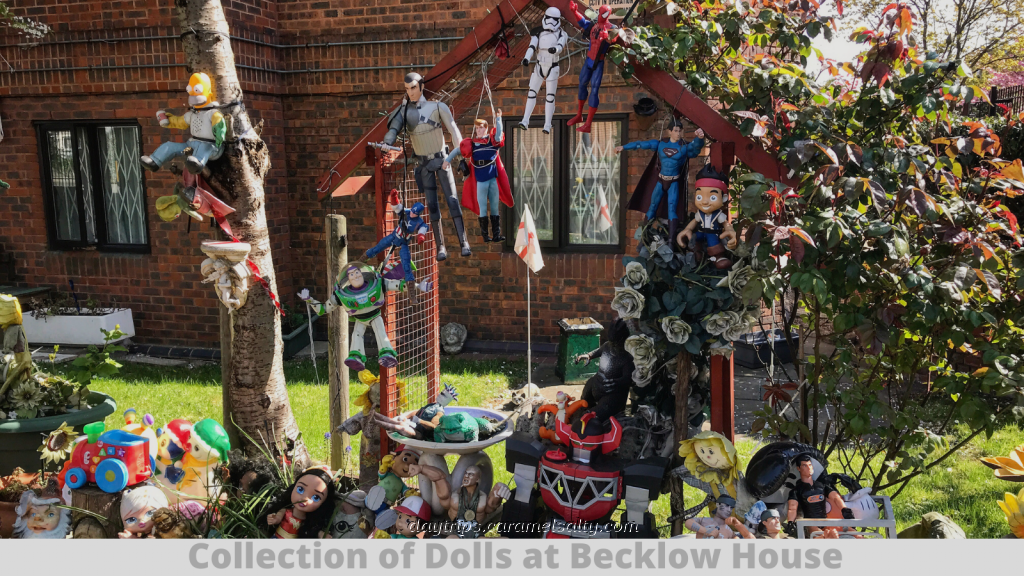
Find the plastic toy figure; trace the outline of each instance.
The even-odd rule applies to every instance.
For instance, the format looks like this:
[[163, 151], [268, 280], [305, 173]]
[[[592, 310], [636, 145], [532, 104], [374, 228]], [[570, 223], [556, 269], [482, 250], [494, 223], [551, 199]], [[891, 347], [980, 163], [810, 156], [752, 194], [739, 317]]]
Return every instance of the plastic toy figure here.
[[[423, 533], [426, 529], [425, 523], [429, 523], [431, 519], [431, 508], [420, 496], [410, 496], [404, 500], [392, 510], [398, 515], [394, 523], [395, 532], [390, 537], [394, 539], [406, 539], [421, 538]], [[387, 521], [385, 516], [379, 520]]]
[[538, 94], [542, 84], [546, 85], [544, 134], [551, 134], [558, 82], [560, 74], [559, 56], [564, 50], [569, 36], [561, 29], [561, 14], [559, 8], [549, 7], [545, 12], [541, 26], [531, 30], [531, 41], [522, 61], [523, 66], [528, 66], [532, 57], [536, 54], [536, 63], [530, 77], [528, 94], [522, 121], [518, 126], [526, 131], [530, 123], [530, 118], [535, 107]]
[[574, 359], [576, 363], [583, 362], [586, 366], [595, 356], [599, 358], [599, 372], [587, 380], [582, 393], [582, 400], [587, 402], [588, 409], [597, 415], [591, 420], [589, 429], [584, 429], [583, 435], [603, 435], [608, 429], [607, 423], [611, 417], [624, 411], [633, 381], [632, 376], [635, 367], [632, 355], [623, 347], [629, 335], [629, 329], [624, 320], [617, 319], [612, 325], [609, 331], [608, 340], [598, 349], [586, 354], [581, 354]]
[[[461, 156], [467, 161], [468, 173], [463, 185], [462, 203], [468, 209], [478, 215], [484, 242], [501, 242], [506, 239], [501, 233], [499, 210], [499, 200], [510, 208], [514, 204], [508, 177], [499, 154], [499, 149], [505, 145], [501, 118], [502, 112], [498, 110], [494, 119], [494, 127], [489, 129], [487, 121], [480, 119], [475, 120], [473, 138], [462, 140], [457, 149], [452, 151], [445, 159], [443, 166], [446, 170], [457, 155]], [[488, 202], [490, 206], [489, 217], [494, 237], [488, 236]]]
[[800, 477], [790, 492], [787, 513], [787, 522], [794, 522], [797, 518], [798, 513], [805, 519], [824, 519], [828, 517], [828, 509], [825, 504], [830, 504], [834, 510], [840, 510], [843, 518], [850, 520], [855, 519], [853, 511], [846, 507], [845, 503], [839, 493], [830, 485], [813, 477], [814, 469], [811, 456], [806, 454], [797, 457], [795, 461]]
[[443, 389], [438, 395], [435, 401], [428, 404], [415, 411], [411, 411], [394, 418], [389, 417], [379, 413], [374, 414], [375, 422], [381, 427], [387, 430], [397, 432], [409, 438], [420, 440], [433, 440], [435, 431], [445, 413], [445, 408], [451, 403], [458, 400], [458, 391], [449, 384], [445, 384]]
[[[621, 445], [622, 427], [615, 417], [609, 417], [610, 431], [602, 436], [582, 436], [562, 422], [556, 422], [556, 432], [561, 440], [572, 448], [571, 457], [560, 450], [546, 451], [543, 445], [524, 432], [517, 432], [506, 440], [506, 468], [514, 474], [516, 487], [504, 505], [501, 521], [502, 535], [512, 537], [537, 537], [534, 532], [519, 527], [536, 521], [538, 496], [553, 514], [545, 538], [613, 538], [618, 529], [610, 520], [621, 499], [625, 501], [625, 511], [620, 518], [620, 530], [631, 538], [658, 538], [653, 515], [649, 511], [650, 504], [658, 498], [668, 460], [660, 457], [642, 459], [626, 463], [608, 456]], [[594, 412], [583, 416], [584, 421], [594, 418]]]
[[265, 524], [276, 528], [271, 538], [279, 539], [303, 539], [322, 538], [329, 527], [328, 523], [332, 515], [336, 489], [333, 476], [327, 467], [310, 467], [298, 476], [292, 486], [286, 491], [279, 494], [269, 506], [263, 517]]
[[[597, 9], [597, 21], [591, 21], [579, 12], [577, 3], [570, 0], [570, 10], [589, 41], [588, 48], [579, 78], [578, 110], [576, 115], [565, 123], [569, 126], [575, 125], [583, 120], [583, 106], [588, 103], [588, 90], [589, 92], [589, 108], [585, 122], [575, 130], [589, 134], [594, 116], [599, 106], [599, 92], [604, 73], [605, 57], [611, 45], [617, 43], [625, 45], [629, 44], [624, 35], [625, 29], [621, 29], [609, 21], [612, 11], [610, 6], [602, 5]], [[617, 31], [615, 39], [611, 39], [612, 30]]]
[[144, 437], [149, 441], [149, 446], [150, 456], [154, 458], [157, 456], [158, 443], [155, 429], [153, 428], [154, 422], [154, 417], [150, 414], [144, 414], [140, 420], [135, 408], [130, 408], [123, 413], [125, 425], [121, 428], [123, 431]]
[[[375, 245], [365, 252], [365, 258], [369, 259], [375, 257], [388, 248], [398, 248], [404, 274], [405, 281], [415, 285], [415, 279], [409, 246], [409, 240], [415, 237], [417, 243], [424, 243], [429, 228], [421, 216], [425, 208], [422, 203], [417, 202], [410, 208], [405, 208], [401, 203], [398, 191], [393, 189], [390, 193], [388, 201], [395, 215], [398, 222], [393, 231]], [[409, 293], [412, 303], [417, 304], [416, 291], [412, 289]]]
[[221, 424], [211, 419], [202, 419], [193, 426], [190, 437], [190, 450], [182, 456], [181, 468], [184, 472], [183, 478], [177, 483], [176, 490], [185, 495], [203, 498], [215, 496], [219, 490], [219, 462], [226, 460], [230, 449], [230, 443], [227, 433]]
[[334, 513], [329, 524], [331, 530], [323, 537], [333, 539], [357, 539], [366, 538], [371, 530], [371, 523], [365, 512], [365, 501], [366, 493], [361, 490], [354, 490], [339, 500], [335, 507]]
[[407, 97], [389, 118], [389, 129], [384, 138], [384, 144], [393, 145], [402, 130], [406, 128], [418, 165], [415, 169], [415, 177], [418, 189], [425, 196], [430, 216], [430, 224], [434, 234], [437, 260], [442, 261], [448, 257], [444, 241], [437, 191], [439, 182], [444, 195], [460, 242], [462, 257], [471, 256], [471, 250], [466, 234], [459, 200], [455, 192], [455, 183], [452, 170], [441, 167], [448, 151], [445, 141], [443, 126], [450, 133], [453, 143], [462, 141], [462, 136], [447, 105], [437, 101], [428, 101], [423, 93], [423, 79], [418, 73], [408, 73], [404, 80]]
[[[556, 404], [543, 404], [537, 408], [537, 414], [548, 413], [554, 414], [555, 420], [560, 422], [567, 423], [574, 413], [580, 409], [589, 407], [587, 401], [583, 400], [578, 400], [559, 390], [556, 394]], [[553, 430], [543, 426], [539, 430], [540, 437], [556, 444], [561, 444], [561, 441]]]
[[20, 502], [15, 509], [16, 518], [13, 527], [13, 537], [21, 539], [64, 539], [69, 531], [71, 518], [69, 509], [57, 508], [62, 502], [60, 497], [40, 497], [32, 490], [27, 490], [21, 494]]
[[695, 133], [695, 138], [689, 142], [682, 141], [683, 127], [679, 119], [673, 119], [669, 129], [669, 138], [667, 142], [662, 140], [651, 140], [631, 142], [615, 148], [616, 155], [623, 150], [634, 150], [639, 149], [655, 151], [659, 164], [658, 179], [647, 201], [647, 209], [644, 222], [649, 222], [655, 219], [664, 196], [667, 196], [669, 227], [669, 237], [675, 239], [678, 225], [678, 201], [680, 197], [680, 181], [682, 181], [683, 197], [685, 201], [685, 189], [688, 161], [698, 156], [704, 145], [704, 131], [698, 128]]
[[85, 437], [79, 439], [73, 449], [65, 475], [66, 485], [73, 489], [79, 488], [87, 482], [95, 482], [104, 492], [111, 493], [118, 492], [129, 486], [148, 480], [152, 475], [152, 463], [147, 439], [121, 430], [112, 430], [104, 432], [103, 422], [95, 422], [84, 426]]
[[779, 511], [772, 509], [768, 509], [761, 513], [761, 518], [758, 530], [757, 538], [768, 539], [788, 539], [790, 538], [782, 529]]
[[702, 490], [716, 498], [724, 494], [737, 498], [737, 484], [739, 480], [738, 459], [734, 444], [721, 434], [711, 431], [704, 431], [691, 438], [680, 442], [679, 456], [684, 459], [684, 464], [672, 472], [689, 485]]
[[158, 444], [156, 460], [156, 469], [153, 476], [154, 480], [164, 491], [168, 497], [174, 497], [173, 491], [185, 475], [182, 465], [182, 460], [185, 454], [191, 450], [190, 440], [192, 432], [192, 423], [184, 419], [176, 419], [169, 422], [157, 431]]
[[[386, 291], [398, 292], [405, 289], [404, 270], [397, 266], [389, 268], [384, 276], [371, 266], [361, 263], [352, 263], [345, 269], [346, 280], [339, 279], [327, 301], [321, 303], [309, 297], [308, 289], [299, 293], [299, 297], [314, 307], [317, 314], [321, 316], [339, 307], [345, 307], [355, 325], [350, 342], [350, 353], [344, 364], [355, 371], [364, 371], [366, 360], [364, 338], [367, 326], [371, 328], [377, 340], [379, 365], [386, 368], [395, 367], [398, 363], [397, 354], [390, 342], [381, 314], [386, 298]], [[425, 292], [429, 291], [431, 284], [427, 279], [415, 285], [415, 289]]]
[[736, 499], [726, 494], [717, 497], [713, 516], [706, 518], [692, 518], [685, 521], [686, 528], [696, 533], [697, 539], [730, 539], [740, 537], [746, 539], [754, 539], [754, 536], [738, 518], [731, 515], [736, 505]]
[[188, 171], [193, 174], [200, 174], [209, 160], [214, 160], [221, 156], [228, 126], [224, 116], [218, 109], [219, 104], [213, 100], [213, 86], [210, 77], [204, 73], [193, 73], [187, 87], [189, 110], [179, 117], [161, 110], [156, 113], [161, 127], [170, 127], [183, 130], [189, 130], [190, 137], [185, 143], [173, 142], [163, 142], [151, 156], [141, 156], [141, 162], [144, 167], [152, 171], [158, 171], [165, 162], [190, 150], [191, 154], [187, 158], [185, 164]]
[[411, 467], [418, 465], [421, 454], [417, 450], [402, 446], [396, 454], [383, 457], [378, 472], [378, 484], [368, 491], [365, 500], [366, 509], [378, 514], [403, 497], [415, 493], [414, 489], [410, 489], [403, 480], [414, 476], [411, 471]]
[[448, 513], [448, 518], [457, 523], [457, 533], [460, 538], [475, 539], [481, 535], [481, 523], [501, 505], [503, 501], [511, 496], [511, 490], [503, 483], [495, 483], [488, 494], [483, 494], [479, 489], [481, 470], [476, 466], [470, 466], [465, 470], [461, 486], [457, 492], [453, 492], [448, 476], [443, 470], [430, 466], [414, 466], [409, 469], [412, 474], [421, 474], [431, 481], [441, 505]]
[[169, 507], [168, 501], [161, 490], [154, 486], [147, 485], [127, 490], [122, 494], [120, 506], [120, 513], [125, 530], [118, 534], [119, 538], [125, 539], [138, 538], [145, 538], [150, 536], [154, 528], [153, 516], [158, 509]]
[[[727, 205], [729, 198], [728, 191], [727, 176], [708, 164], [698, 172], [695, 185], [694, 202], [698, 210], [694, 218], [675, 239], [680, 246], [684, 245], [683, 239], [688, 243], [692, 241], [704, 247], [710, 259], [718, 270], [731, 268], [732, 262], [724, 255], [726, 247], [731, 250], [737, 246], [736, 232], [729, 222]], [[724, 240], [725, 246], [721, 245]]]

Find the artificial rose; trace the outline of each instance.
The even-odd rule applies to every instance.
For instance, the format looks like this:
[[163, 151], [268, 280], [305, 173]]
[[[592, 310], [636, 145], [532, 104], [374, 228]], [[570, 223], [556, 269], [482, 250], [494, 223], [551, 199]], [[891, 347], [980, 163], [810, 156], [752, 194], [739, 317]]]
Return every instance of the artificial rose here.
[[622, 280], [623, 286], [636, 290], [646, 285], [648, 279], [648, 275], [644, 266], [638, 262], [633, 261], [627, 264], [625, 268], [625, 274]]
[[745, 266], [741, 268], [734, 268], [728, 272], [728, 275], [715, 285], [718, 287], [728, 287], [731, 293], [734, 297], [738, 297], [742, 294], [743, 289], [749, 281], [754, 276], [754, 270], [749, 266]]
[[619, 317], [623, 319], [635, 319], [640, 317], [645, 305], [645, 300], [644, 296], [632, 288], [617, 288], [615, 290], [615, 294], [611, 302], [611, 308], [618, 313]]
[[668, 316], [661, 319], [661, 326], [669, 342], [677, 344], [685, 344], [688, 340], [692, 330], [689, 324], [677, 316]]
[[710, 315], [704, 319], [705, 327], [709, 334], [717, 337], [730, 328], [740, 323], [742, 320], [741, 313], [732, 311], [723, 311]]
[[636, 366], [632, 374], [632, 380], [637, 387], [642, 388], [650, 384], [653, 378], [653, 368], [649, 366]]
[[625, 350], [630, 353], [634, 360], [634, 364], [639, 367], [642, 366], [651, 369], [657, 358], [654, 339], [649, 336], [642, 334], [628, 337], [624, 345]]
[[715, 341], [709, 344], [709, 352], [712, 356], [717, 355], [723, 356], [727, 358], [732, 355], [734, 348], [732, 344]]

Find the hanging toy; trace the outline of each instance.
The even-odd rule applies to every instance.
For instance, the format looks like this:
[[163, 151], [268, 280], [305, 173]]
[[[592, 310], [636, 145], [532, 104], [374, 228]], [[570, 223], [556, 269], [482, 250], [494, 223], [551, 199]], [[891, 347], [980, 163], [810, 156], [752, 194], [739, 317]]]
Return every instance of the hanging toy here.
[[229, 237], [233, 237], [232, 229], [226, 219], [227, 215], [232, 213], [236, 210], [222, 201], [212, 193], [202, 176], [186, 171], [182, 173], [183, 183], [176, 183], [173, 195], [156, 198], [157, 213], [163, 221], [169, 222], [179, 217], [182, 212], [198, 221], [202, 221], [204, 216], [213, 218], [219, 226]]
[[579, 12], [577, 3], [570, 0], [570, 10], [583, 31], [588, 37], [589, 42], [585, 60], [579, 78], [578, 110], [576, 115], [565, 123], [570, 127], [583, 121], [583, 106], [589, 102], [589, 110], [585, 122], [577, 128], [578, 132], [589, 133], [594, 116], [599, 106], [599, 92], [603, 76], [606, 55], [612, 44], [629, 45], [633, 34], [627, 29], [617, 27], [609, 21], [612, 11], [609, 5], [601, 5], [597, 11], [597, 20], [591, 21]]
[[550, 7], [545, 12], [541, 27], [532, 29], [530, 44], [522, 62], [523, 66], [528, 66], [532, 57], [536, 54], [536, 63], [530, 77], [528, 93], [523, 118], [519, 125], [521, 129], [528, 130], [530, 118], [536, 104], [537, 97], [542, 84], [546, 84], [544, 134], [550, 134], [552, 127], [552, 118], [554, 113], [558, 81], [560, 74], [559, 60], [569, 37], [561, 28], [561, 14], [558, 8]]
[[140, 157], [143, 166], [152, 171], [158, 171], [166, 161], [190, 152], [185, 162], [186, 169], [193, 174], [201, 173], [209, 160], [215, 160], [221, 156], [227, 131], [227, 125], [224, 115], [217, 109], [219, 105], [213, 98], [213, 85], [209, 75], [200, 72], [192, 74], [187, 87], [189, 110], [179, 117], [161, 110], [156, 113], [161, 127], [170, 127], [182, 130], [189, 130], [190, 137], [185, 143], [175, 142], [163, 142], [152, 155]]

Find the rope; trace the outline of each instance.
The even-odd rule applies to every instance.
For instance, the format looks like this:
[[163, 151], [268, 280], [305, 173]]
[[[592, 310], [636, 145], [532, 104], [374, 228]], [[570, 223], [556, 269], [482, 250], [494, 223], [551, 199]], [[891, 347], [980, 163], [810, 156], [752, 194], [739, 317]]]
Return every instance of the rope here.
[[[310, 355], [313, 366], [317, 385], [320, 386], [321, 382], [319, 378], [314, 345], [312, 324], [311, 307], [307, 302], [306, 306], [307, 314], [307, 329], [310, 345]], [[343, 329], [348, 329], [344, 325]]]

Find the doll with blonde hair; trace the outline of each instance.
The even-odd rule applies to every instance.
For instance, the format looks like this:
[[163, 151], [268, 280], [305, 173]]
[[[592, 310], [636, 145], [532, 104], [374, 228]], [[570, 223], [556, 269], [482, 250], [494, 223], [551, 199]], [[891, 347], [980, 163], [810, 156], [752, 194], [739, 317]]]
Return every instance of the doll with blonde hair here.
[[125, 530], [118, 534], [119, 538], [125, 539], [136, 538], [145, 538], [151, 536], [155, 524], [153, 520], [156, 511], [161, 508], [165, 508], [169, 506], [167, 498], [159, 488], [151, 485], [145, 485], [124, 491], [121, 498], [120, 513]]

